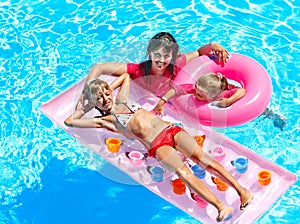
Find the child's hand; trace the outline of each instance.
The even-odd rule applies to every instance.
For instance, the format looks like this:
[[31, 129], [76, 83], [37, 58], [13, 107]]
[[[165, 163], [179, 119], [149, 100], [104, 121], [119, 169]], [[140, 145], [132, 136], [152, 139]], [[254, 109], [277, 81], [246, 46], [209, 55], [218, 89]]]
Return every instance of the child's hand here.
[[212, 105], [222, 108], [225, 108], [231, 105], [231, 104], [227, 98], [224, 98], [218, 101], [213, 102]]
[[86, 113], [93, 109], [93, 108], [97, 105], [84, 97], [82, 97], [79, 102], [76, 109], [80, 110], [83, 112], [81, 113]]
[[84, 94], [82, 94], [77, 103], [75, 110], [80, 110], [83, 106], [84, 98]]

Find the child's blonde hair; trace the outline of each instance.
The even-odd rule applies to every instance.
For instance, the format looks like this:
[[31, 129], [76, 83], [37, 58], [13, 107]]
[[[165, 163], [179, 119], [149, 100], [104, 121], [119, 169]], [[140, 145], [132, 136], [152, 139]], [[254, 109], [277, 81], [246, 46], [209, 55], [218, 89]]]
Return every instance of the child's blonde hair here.
[[86, 98], [92, 101], [92, 102], [96, 102], [99, 94], [99, 92], [104, 92], [104, 90], [108, 90], [111, 91], [109, 84], [105, 81], [98, 79], [94, 79], [87, 84], [88, 86], [86, 93]]
[[220, 73], [208, 73], [203, 75], [198, 78], [195, 85], [196, 89], [200, 89], [205, 92], [205, 93], [209, 99], [214, 99], [220, 95], [226, 88], [228, 84], [227, 79]]

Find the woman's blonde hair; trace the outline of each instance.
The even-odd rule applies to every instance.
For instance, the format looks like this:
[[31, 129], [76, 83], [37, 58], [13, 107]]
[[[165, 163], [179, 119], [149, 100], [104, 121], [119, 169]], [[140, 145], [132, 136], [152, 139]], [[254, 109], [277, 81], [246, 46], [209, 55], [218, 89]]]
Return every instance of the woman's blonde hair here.
[[214, 74], [216, 73], [206, 73], [198, 78], [196, 82], [195, 87], [198, 89], [200, 89], [205, 92], [205, 93], [209, 99], [214, 99], [220, 95], [227, 86], [228, 84], [227, 79], [220, 73]]

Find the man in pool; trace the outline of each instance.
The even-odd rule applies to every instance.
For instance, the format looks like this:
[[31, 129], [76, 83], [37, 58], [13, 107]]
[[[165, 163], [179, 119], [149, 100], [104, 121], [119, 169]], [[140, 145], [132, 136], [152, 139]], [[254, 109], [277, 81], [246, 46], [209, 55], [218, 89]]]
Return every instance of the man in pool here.
[[[178, 152], [182, 153], [185, 157], [190, 158], [199, 165], [220, 178], [225, 181], [236, 190], [240, 198], [241, 203], [240, 208], [242, 210], [251, 202], [253, 195], [250, 191], [242, 186], [223, 166], [203, 152], [202, 147], [197, 144], [196, 140], [183, 129], [161, 119], [151, 112], [142, 108], [134, 109], [129, 101], [130, 91], [130, 78], [129, 74], [123, 74], [117, 78], [109, 85], [105, 82], [99, 79], [92, 80], [88, 85], [85, 94], [88, 102], [80, 108], [77, 108], [65, 121], [65, 125], [73, 127], [98, 128], [105, 128], [114, 132], [120, 133], [129, 138], [135, 138], [141, 142], [148, 150], [149, 155], [155, 158], [167, 169], [175, 173], [197, 194], [215, 207], [218, 211], [217, 221], [228, 220], [231, 218], [234, 209], [226, 205], [217, 198], [200, 179], [196, 177], [193, 173], [184, 163]], [[95, 118], [83, 118], [83, 115], [96, 106], [102, 115]], [[115, 100], [111, 91], [119, 87]]]

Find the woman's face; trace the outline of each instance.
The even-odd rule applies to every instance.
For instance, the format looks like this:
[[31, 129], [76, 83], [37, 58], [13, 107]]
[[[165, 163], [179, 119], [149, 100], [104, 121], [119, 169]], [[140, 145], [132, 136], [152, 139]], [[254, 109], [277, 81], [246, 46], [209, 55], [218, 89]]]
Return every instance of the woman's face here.
[[170, 63], [172, 59], [172, 50], [168, 52], [163, 48], [158, 48], [150, 53], [150, 55], [152, 62], [152, 68], [153, 72], [160, 74], [162, 72], [164, 72], [167, 67]]

